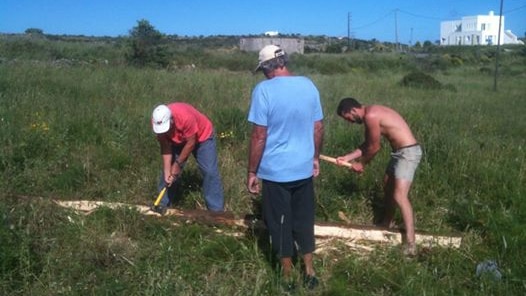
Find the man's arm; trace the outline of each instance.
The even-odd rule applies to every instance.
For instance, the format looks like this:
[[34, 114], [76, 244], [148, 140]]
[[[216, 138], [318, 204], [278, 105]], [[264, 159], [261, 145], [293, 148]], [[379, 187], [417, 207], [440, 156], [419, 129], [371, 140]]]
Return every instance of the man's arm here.
[[197, 134], [193, 134], [192, 136], [188, 137], [187, 138], [185, 143], [179, 154], [178, 159], [176, 159], [176, 164], [177, 162], [181, 164], [187, 161], [187, 160], [192, 152], [195, 148], [197, 144]]
[[[180, 175], [181, 171], [181, 167], [188, 159], [190, 155], [195, 148], [197, 144], [197, 134], [194, 134], [186, 139], [186, 141], [178, 156], [174, 161], [173, 159], [173, 163], [174, 164], [170, 163], [170, 175], [172, 176], [170, 184]], [[170, 155], [171, 157], [171, 153], [170, 151]]]
[[368, 164], [374, 157], [381, 148], [381, 122], [379, 117], [374, 114], [367, 114], [364, 119], [365, 135], [365, 141], [361, 144], [359, 148], [362, 152], [360, 162], [364, 165]]
[[164, 136], [158, 136], [157, 138], [159, 142], [161, 155], [162, 156], [163, 168], [164, 180], [166, 184], [170, 184], [174, 181], [171, 175], [171, 168], [172, 154], [171, 149], [172, 145], [170, 140]]
[[248, 169], [247, 185], [248, 191], [255, 194], [259, 192], [259, 181], [256, 176], [257, 171], [262, 157], [266, 141], [267, 135], [267, 127], [253, 124], [250, 142], [249, 151], [249, 157], [247, 171]]
[[359, 148], [356, 149], [350, 153], [347, 154], [343, 156], [337, 157], [337, 164], [340, 164], [340, 162], [351, 162], [356, 159], [361, 157], [362, 155], [362, 150]]
[[321, 152], [321, 148], [323, 144], [324, 130], [324, 128], [323, 121], [321, 120], [315, 122], [314, 129], [314, 146], [315, 150], [314, 157], [314, 170], [313, 174], [316, 178], [319, 174], [319, 156]]

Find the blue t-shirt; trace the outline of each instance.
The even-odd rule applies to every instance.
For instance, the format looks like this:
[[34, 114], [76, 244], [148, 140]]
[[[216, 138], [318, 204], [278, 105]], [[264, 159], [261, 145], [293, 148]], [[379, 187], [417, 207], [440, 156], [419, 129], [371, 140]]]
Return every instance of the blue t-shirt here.
[[319, 91], [310, 79], [302, 76], [279, 76], [271, 79], [262, 81], [256, 85], [252, 93], [252, 99], [247, 121], [267, 128], [267, 138], [261, 161], [256, 175], [262, 179], [278, 182], [289, 182], [308, 178], [312, 176], [313, 170], [314, 144], [314, 123], [323, 119], [323, 113], [320, 101]]

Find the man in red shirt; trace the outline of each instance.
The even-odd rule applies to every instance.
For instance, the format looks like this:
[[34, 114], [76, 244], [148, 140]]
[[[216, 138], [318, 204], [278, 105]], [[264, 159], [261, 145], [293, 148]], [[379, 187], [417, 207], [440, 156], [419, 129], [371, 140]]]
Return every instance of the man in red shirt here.
[[169, 194], [173, 194], [174, 188], [173, 184], [181, 174], [187, 159], [193, 154], [203, 177], [203, 191], [207, 209], [214, 212], [224, 212], [224, 204], [223, 187], [218, 168], [218, 162], [213, 125], [207, 117], [189, 104], [180, 102], [176, 102], [165, 105], [159, 105], [152, 112], [152, 127], [160, 144], [163, 165], [160, 188], [168, 185], [169, 189], [163, 197], [160, 204], [161, 208], [166, 207], [170, 204]]

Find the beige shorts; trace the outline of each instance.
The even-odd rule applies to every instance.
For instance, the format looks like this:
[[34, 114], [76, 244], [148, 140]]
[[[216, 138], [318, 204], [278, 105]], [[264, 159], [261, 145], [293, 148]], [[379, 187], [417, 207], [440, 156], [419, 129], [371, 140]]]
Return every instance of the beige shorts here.
[[388, 165], [386, 170], [386, 174], [393, 176], [397, 179], [402, 179], [412, 181], [414, 177], [415, 172], [418, 166], [422, 156], [422, 150], [419, 144], [416, 144], [405, 147], [403, 147], [391, 153], [391, 159]]

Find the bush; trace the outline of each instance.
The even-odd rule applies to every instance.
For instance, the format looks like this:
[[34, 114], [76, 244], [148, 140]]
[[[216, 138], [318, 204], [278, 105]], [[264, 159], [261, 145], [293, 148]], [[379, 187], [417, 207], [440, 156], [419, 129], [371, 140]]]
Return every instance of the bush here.
[[402, 86], [429, 89], [439, 89], [443, 88], [442, 84], [431, 76], [419, 71], [414, 71], [404, 76], [400, 83]]

